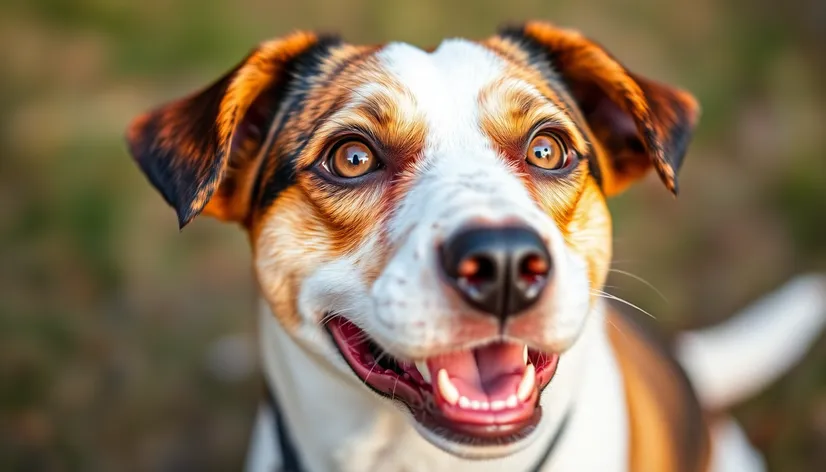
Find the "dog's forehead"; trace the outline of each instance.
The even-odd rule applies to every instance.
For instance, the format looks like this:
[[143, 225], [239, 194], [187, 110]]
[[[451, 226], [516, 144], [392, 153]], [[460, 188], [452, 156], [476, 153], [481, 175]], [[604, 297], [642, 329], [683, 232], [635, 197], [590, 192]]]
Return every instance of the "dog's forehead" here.
[[476, 43], [460, 39], [450, 39], [443, 42], [431, 53], [404, 43], [391, 43], [378, 53], [378, 59], [387, 72], [412, 93], [421, 107], [429, 112], [443, 116], [458, 105], [467, 110], [469, 104], [476, 101], [479, 91], [486, 85], [501, 77], [505, 69], [504, 60], [492, 51]]
[[390, 43], [376, 54], [381, 68], [412, 97], [418, 112], [422, 114], [427, 123], [430, 146], [462, 142], [467, 136], [460, 130], [478, 131], [480, 95], [485, 88], [505, 78], [512, 67], [498, 54], [478, 43], [462, 39], [447, 39], [431, 52], [403, 43]]

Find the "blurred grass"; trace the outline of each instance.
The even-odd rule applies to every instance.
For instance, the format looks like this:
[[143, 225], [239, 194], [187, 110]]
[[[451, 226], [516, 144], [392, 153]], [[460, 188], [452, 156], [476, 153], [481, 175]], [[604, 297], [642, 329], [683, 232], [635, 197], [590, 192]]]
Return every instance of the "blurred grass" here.
[[[653, 312], [668, 330], [717, 322], [801, 270], [826, 270], [826, 138], [823, 132], [826, 119], [826, 8], [816, 0], [794, 0], [779, 9], [777, 3], [701, 0], [680, 6], [655, 1], [543, 2], [537, 0], [454, 2], [431, 0], [401, 3], [372, 0], [278, 2], [255, 0], [233, 2], [89, 0], [7, 1], [0, 3], [0, 236], [0, 470], [236, 470], [242, 460], [260, 386], [256, 376], [225, 378], [215, 374], [208, 361], [213, 344], [227, 334], [255, 339], [255, 289], [246, 241], [240, 230], [204, 219], [178, 233], [173, 213], [149, 187], [125, 153], [121, 135], [131, 117], [153, 105], [203, 85], [233, 66], [255, 43], [300, 27], [339, 32], [354, 43], [402, 40], [429, 46], [448, 36], [485, 37], [499, 24], [540, 17], [579, 28], [605, 45], [633, 69], [696, 92], [704, 108], [702, 123], [682, 174], [680, 199], [674, 201], [652, 178], [615, 201], [616, 267], [649, 279], [667, 297], [667, 303], [642, 284], [618, 274], [609, 281], [612, 290]], [[826, 343], [821, 342], [810, 356], [778, 385], [737, 410], [751, 437], [767, 454], [773, 471], [826, 471]]]

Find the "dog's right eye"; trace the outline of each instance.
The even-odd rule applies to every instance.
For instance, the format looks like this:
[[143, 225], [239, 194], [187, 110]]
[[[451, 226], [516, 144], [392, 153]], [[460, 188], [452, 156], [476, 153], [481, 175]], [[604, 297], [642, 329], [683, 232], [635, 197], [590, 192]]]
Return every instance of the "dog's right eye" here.
[[568, 150], [561, 138], [553, 134], [543, 132], [533, 137], [530, 142], [526, 151], [526, 161], [530, 164], [546, 170], [560, 170], [566, 167], [572, 160]]
[[331, 172], [335, 175], [342, 178], [349, 179], [360, 177], [369, 173], [377, 169], [380, 163], [370, 148], [364, 143], [358, 140], [347, 140], [335, 146], [332, 151], [325, 166]]

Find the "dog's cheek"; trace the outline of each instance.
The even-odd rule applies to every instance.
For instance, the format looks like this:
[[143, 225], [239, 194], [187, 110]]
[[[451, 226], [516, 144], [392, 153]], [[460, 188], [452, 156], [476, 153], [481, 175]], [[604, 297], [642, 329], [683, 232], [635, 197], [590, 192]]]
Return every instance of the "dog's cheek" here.
[[595, 181], [589, 178], [586, 182], [582, 194], [572, 212], [571, 217], [564, 232], [567, 245], [586, 261], [588, 269], [588, 277], [592, 291], [592, 298], [595, 296], [593, 290], [598, 290], [602, 288], [606, 278], [612, 256], [611, 247], [612, 232], [610, 215], [603, 195]]
[[368, 241], [381, 235], [382, 222], [391, 207], [384, 183], [365, 185], [359, 188], [342, 190], [343, 189], [329, 190], [329, 184], [322, 184], [317, 177], [302, 176], [297, 184], [303, 189], [306, 204], [313, 207], [310, 213], [304, 214], [304, 218], [316, 220], [315, 227], [322, 228], [329, 243], [329, 250], [339, 257], [355, 253]]
[[274, 314], [287, 330], [296, 329], [300, 324], [312, 320], [302, 320], [297, 308], [298, 298], [303, 281], [321, 265], [334, 259], [336, 252], [333, 246], [329, 229], [323, 223], [314, 206], [307, 202], [306, 197], [297, 187], [293, 186], [282, 193], [269, 209], [262, 213], [253, 226], [250, 236], [257, 279], [262, 293], [269, 304]]

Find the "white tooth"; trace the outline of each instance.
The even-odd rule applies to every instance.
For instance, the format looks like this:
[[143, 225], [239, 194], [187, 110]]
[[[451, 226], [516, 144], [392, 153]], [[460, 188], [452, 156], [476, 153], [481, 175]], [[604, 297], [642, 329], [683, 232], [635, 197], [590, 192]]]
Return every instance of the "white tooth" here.
[[528, 347], [529, 346], [525, 345], [523, 351], [523, 361], [526, 365], [528, 362]]
[[496, 400], [491, 402], [490, 407], [492, 411], [498, 411], [504, 409], [506, 405], [505, 406], [505, 401], [500, 400]]
[[525, 402], [531, 395], [535, 388], [536, 375], [535, 374], [535, 368], [532, 364], [528, 364], [521, 380], [518, 386], [516, 396], [521, 402]]
[[424, 361], [415, 361], [415, 365], [417, 369], [420, 373], [424, 380], [428, 383], [432, 383], [430, 372], [426, 362]]
[[481, 410], [486, 411], [490, 410], [490, 404], [486, 401], [482, 401], [481, 404]]
[[480, 410], [481, 408], [481, 404], [479, 401], [475, 400], [474, 400], [472, 401], [471, 402], [471, 409], [476, 410]]
[[441, 395], [446, 402], [451, 405], [456, 405], [457, 401], [461, 404], [461, 399], [467, 401], [467, 397], [460, 397], [458, 390], [450, 380], [447, 373], [444, 369], [440, 369], [437, 375], [437, 386]]
[[518, 404], [518, 400], [516, 396], [517, 395], [511, 394], [507, 399], [504, 404], [509, 408], [515, 408]]
[[467, 397], [463, 396], [461, 396], [458, 401], [460, 408], [467, 409], [470, 407], [470, 401]]

